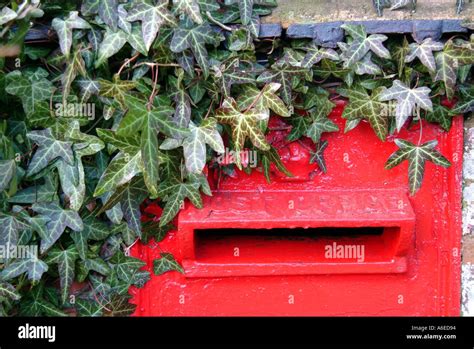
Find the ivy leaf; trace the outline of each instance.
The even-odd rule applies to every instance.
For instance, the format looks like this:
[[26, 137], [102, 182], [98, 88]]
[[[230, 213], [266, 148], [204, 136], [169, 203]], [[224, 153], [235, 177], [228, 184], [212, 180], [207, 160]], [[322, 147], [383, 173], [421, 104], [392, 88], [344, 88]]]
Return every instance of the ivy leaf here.
[[254, 86], [248, 85], [245, 87], [243, 93], [239, 96], [238, 103], [239, 110], [245, 110], [253, 105], [256, 110], [262, 111], [266, 116], [266, 120], [270, 115], [270, 109], [278, 115], [284, 117], [288, 117], [292, 114], [290, 112], [284, 103], [275, 93], [280, 89], [281, 85], [277, 83], [268, 83], [260, 90]]
[[239, 7], [240, 17], [242, 24], [247, 25], [248, 25], [251, 20], [253, 10], [254, 0], [225, 0], [225, 5], [229, 5], [237, 3]]
[[161, 258], [153, 260], [153, 270], [155, 275], [160, 275], [165, 273], [169, 271], [177, 271], [183, 274], [184, 274], [184, 270], [180, 264], [176, 261], [171, 253], [160, 253]]
[[[218, 153], [224, 153], [225, 150], [222, 138], [216, 128], [217, 124], [216, 119], [212, 118], [207, 118], [202, 122], [200, 126], [197, 126], [191, 121], [189, 125], [190, 134], [182, 140], [174, 145], [181, 145], [183, 148], [186, 168], [189, 173], [202, 173], [206, 160], [206, 144], [208, 144], [212, 149]], [[171, 149], [175, 146], [167, 147], [166, 141], [159, 147], [162, 149]]]
[[117, 30], [118, 18], [118, 0], [99, 0], [98, 11], [99, 16], [104, 22], [107, 26], [112, 28], [113, 32]]
[[32, 114], [35, 110], [35, 106], [38, 102], [50, 99], [53, 89], [52, 83], [47, 79], [48, 73], [39, 67], [36, 72], [25, 77], [20, 71], [16, 70], [8, 74], [6, 77], [7, 86], [5, 87], [5, 91], [20, 98], [22, 102], [23, 108], [26, 114]]
[[194, 22], [198, 24], [202, 24], [203, 23], [203, 19], [202, 19], [198, 2], [195, 0], [173, 0], [173, 6], [174, 12], [181, 14], [185, 14], [189, 16]]
[[11, 215], [3, 215], [3, 213], [0, 217], [0, 246], [5, 246], [3, 247], [8, 248], [11, 246], [16, 246], [18, 241], [18, 236], [19, 232], [24, 230], [29, 229], [29, 225], [23, 222], [15, 216]]
[[373, 0], [373, 4], [376, 11], [379, 17], [383, 15], [383, 8], [389, 7], [390, 5], [390, 0]]
[[432, 111], [432, 103], [428, 94], [432, 91], [427, 87], [422, 87], [411, 89], [399, 80], [395, 80], [391, 87], [382, 91], [379, 96], [379, 100], [382, 101], [397, 100], [396, 111], [396, 122], [397, 130], [400, 131], [400, 130], [408, 118], [413, 113], [416, 106], [428, 111]]
[[171, 41], [170, 48], [172, 52], [179, 53], [184, 51], [187, 49], [191, 49], [196, 60], [203, 72], [205, 78], [207, 78], [209, 74], [208, 53], [205, 46], [206, 43], [216, 45], [220, 42], [216, 37], [216, 33], [214, 32], [209, 24], [204, 24], [193, 27], [180, 27], [175, 30]]
[[132, 30], [132, 26], [130, 22], [128, 20], [127, 22], [128, 13], [125, 8], [125, 4], [119, 4], [117, 7], [117, 24], [118, 28], [122, 29], [124, 32], [130, 35]]
[[335, 132], [339, 130], [338, 126], [323, 113], [316, 112], [316, 111], [311, 109], [310, 114], [312, 118], [312, 121], [309, 125], [305, 133], [305, 135], [311, 138], [314, 143], [319, 143], [321, 136], [324, 132]]
[[28, 166], [27, 175], [31, 176], [39, 172], [44, 168], [52, 161], [58, 158], [60, 158], [70, 165], [74, 165], [74, 158], [72, 150], [72, 142], [66, 142], [58, 140], [53, 136], [51, 129], [47, 129], [28, 132], [27, 137], [29, 138], [39, 146]]
[[311, 163], [316, 163], [322, 172], [325, 173], [327, 172], [327, 169], [324, 157], [324, 152], [327, 147], [328, 143], [327, 140], [323, 140], [325, 141], [320, 142], [317, 147], [316, 152], [311, 152], [310, 164]]
[[63, 90], [62, 89], [63, 97], [63, 104], [66, 104], [67, 98], [69, 95], [72, 83], [76, 78], [78, 74], [84, 77], [88, 74], [86, 69], [84, 60], [82, 56], [82, 50], [80, 46], [74, 53], [71, 60], [67, 65], [66, 70], [62, 75], [61, 79]]
[[129, 110], [126, 116], [122, 121], [120, 126], [117, 132], [119, 135], [130, 134], [141, 131], [141, 155], [144, 166], [144, 176], [145, 182], [152, 195], [156, 197], [157, 191], [157, 184], [159, 177], [158, 171], [159, 161], [157, 156], [158, 150], [158, 133], [162, 132], [170, 137], [179, 138], [186, 136], [189, 132], [187, 129], [180, 128], [172, 121], [170, 117], [175, 111], [167, 105], [162, 105], [149, 111], [144, 101], [136, 97], [128, 96], [125, 100]]
[[276, 148], [271, 146], [270, 150], [262, 152], [262, 165], [265, 177], [268, 183], [271, 183], [270, 176], [270, 166], [272, 162], [277, 169], [288, 177], [293, 177], [293, 174], [286, 168], [281, 159]]
[[63, 304], [67, 301], [69, 295], [69, 291], [72, 284], [74, 280], [75, 270], [75, 261], [80, 256], [74, 245], [72, 245], [64, 250], [57, 248], [51, 250], [48, 254], [46, 262], [49, 263], [53, 263], [58, 265], [58, 269], [60, 280], [61, 296], [61, 300]]
[[384, 47], [382, 43], [387, 40], [387, 36], [380, 34], [373, 34], [367, 37], [364, 27], [361, 25], [357, 25], [343, 24], [341, 27], [347, 31], [354, 39], [347, 47], [341, 46], [342, 53], [341, 57], [344, 61], [343, 68], [351, 67], [352, 65], [360, 60], [370, 51], [374, 52], [378, 56], [382, 58], [390, 58], [390, 52]]
[[427, 38], [420, 44], [414, 42], [409, 45], [409, 51], [405, 58], [405, 62], [411, 62], [417, 57], [419, 58], [422, 64], [428, 68], [431, 72], [435, 72], [436, 68], [435, 59], [433, 55], [433, 51], [439, 51], [443, 49], [444, 45], [439, 42], [433, 41], [432, 38]]
[[148, 191], [147, 191], [142, 178], [138, 178], [133, 180], [124, 187], [121, 193], [120, 202], [121, 208], [128, 227], [134, 232], [136, 236], [141, 237], [141, 232], [142, 228], [141, 221], [141, 213], [140, 206], [145, 198], [148, 196]]
[[197, 208], [202, 208], [202, 202], [199, 190], [200, 184], [195, 182], [175, 182], [177, 183], [162, 182], [160, 185], [159, 197], [163, 199], [166, 203], [160, 218], [160, 227], [162, 227], [169, 223], [177, 214], [184, 203], [184, 201], [187, 197]]
[[135, 154], [130, 154], [122, 152], [118, 153], [112, 160], [101, 176], [94, 192], [94, 197], [100, 196], [109, 191], [113, 190], [119, 186], [128, 182], [136, 175], [141, 172], [141, 154], [138, 150]]
[[44, 272], [48, 271], [48, 267], [46, 263], [42, 261], [35, 255], [27, 251], [28, 257], [26, 258], [17, 259], [4, 268], [0, 274], [0, 280], [7, 280], [12, 279], [24, 273], [26, 273], [29, 280], [34, 282], [38, 282], [41, 278]]
[[437, 165], [448, 168], [451, 164], [444, 156], [434, 149], [437, 144], [436, 140], [429, 141], [419, 146], [416, 145], [406, 140], [396, 139], [395, 142], [400, 149], [395, 152], [390, 156], [385, 165], [385, 169], [390, 169], [398, 165], [405, 160], [409, 160], [409, 165], [408, 169], [409, 175], [410, 191], [411, 195], [415, 194], [421, 186], [424, 175], [425, 163], [427, 160], [432, 162]]
[[73, 29], [89, 29], [90, 27], [87, 21], [79, 17], [77, 11], [71, 11], [68, 17], [64, 20], [58, 18], [54, 18], [51, 25], [57, 33], [61, 50], [61, 51], [66, 57], [69, 56], [70, 50], [72, 43], [72, 39]]
[[474, 86], [470, 84], [468, 87], [462, 86], [459, 89], [460, 94], [460, 98], [453, 109], [452, 108], [451, 112], [453, 115], [459, 114], [463, 114], [469, 112], [474, 111]]
[[244, 148], [246, 138], [250, 139], [253, 145], [262, 150], [269, 150], [270, 148], [263, 133], [259, 127], [258, 122], [265, 119], [266, 117], [265, 113], [254, 108], [241, 112], [238, 108], [234, 99], [229, 97], [224, 100], [221, 108], [217, 110], [215, 116], [218, 121], [222, 123], [231, 125], [232, 129], [232, 138], [237, 151], [239, 151]]
[[137, 273], [139, 273], [139, 269], [146, 265], [146, 263], [139, 259], [133, 257], [125, 256], [123, 252], [119, 251], [111, 258], [110, 262], [114, 264], [113, 268], [115, 271], [119, 279], [128, 283], [129, 284], [134, 284], [136, 279]]
[[104, 38], [99, 47], [98, 55], [96, 60], [95, 67], [97, 68], [105, 62], [106, 62], [108, 58], [119, 52], [122, 47], [124, 46], [127, 41], [128, 37], [126, 33], [120, 30], [114, 32], [107, 28]]
[[435, 58], [436, 65], [438, 69], [434, 78], [434, 81], [443, 81], [448, 99], [452, 99], [454, 95], [454, 91], [457, 77], [457, 70], [459, 66], [474, 63], [474, 50], [468, 46], [464, 47], [455, 45], [453, 41], [449, 40], [442, 51], [436, 53]]
[[21, 296], [11, 284], [4, 282], [5, 283], [0, 283], [0, 299], [3, 298], [5, 298], [13, 300], [18, 300], [22, 297]]
[[339, 60], [339, 56], [337, 52], [332, 49], [328, 48], [320, 48], [313, 42], [308, 46], [302, 48], [307, 52], [303, 59], [301, 63], [301, 67], [306, 68], [311, 68], [315, 64], [319, 63], [323, 59], [327, 59], [336, 61]]
[[142, 33], [147, 51], [149, 50], [159, 31], [162, 25], [166, 24], [171, 25], [176, 25], [175, 18], [168, 9], [168, 0], [158, 0], [155, 6], [144, 1], [134, 2], [133, 5], [128, 14], [127, 20], [131, 22], [138, 21], [142, 21]]
[[77, 232], [83, 230], [83, 225], [82, 220], [78, 213], [72, 210], [65, 210], [56, 203], [35, 203], [31, 208], [40, 215], [38, 216], [42, 218], [46, 221], [46, 226], [48, 235], [41, 238], [41, 253], [45, 252], [48, 249], [59, 239], [67, 227]]
[[441, 127], [447, 131], [449, 131], [451, 127], [453, 115], [454, 115], [451, 110], [444, 106], [439, 102], [434, 104], [432, 112], [427, 112], [424, 119], [432, 123], [438, 123]]
[[372, 57], [371, 52], [368, 52], [362, 59], [354, 64], [354, 70], [357, 75], [362, 75], [366, 74], [371, 75], [378, 75], [382, 74], [382, 71], [379, 66], [374, 63], [371, 58]]
[[216, 67], [216, 75], [219, 87], [221, 91], [225, 97], [229, 97], [231, 93], [231, 89], [234, 84], [250, 84], [255, 82], [255, 76], [245, 68], [238, 66], [231, 66], [233, 67], [221, 70]]
[[119, 74], [114, 74], [112, 81], [104, 79], [98, 79], [97, 81], [100, 86], [100, 95], [106, 97], [112, 98], [118, 102], [122, 108], [126, 108], [125, 101], [125, 96], [129, 95], [129, 91], [136, 87], [137, 83], [136, 81], [125, 80], [121, 80]]
[[103, 316], [103, 306], [95, 301], [91, 301], [80, 299], [76, 299], [75, 306], [76, 309], [79, 315], [79, 316], [88, 317], [94, 317]]
[[0, 192], [6, 189], [9, 185], [16, 172], [16, 161], [12, 159], [13, 160], [0, 160], [0, 173], [3, 175], [0, 179]]
[[364, 88], [354, 89], [349, 90], [348, 99], [349, 97], [349, 103], [344, 109], [342, 117], [350, 121], [360, 119], [367, 119], [379, 139], [385, 141], [388, 131], [388, 109], [385, 103], [379, 101], [380, 94], [383, 88], [376, 88], [370, 96]]
[[414, 4], [416, 3], [416, 0], [394, 0], [391, 4], [390, 10], [394, 10], [399, 9], [406, 6], [407, 5], [411, 2]]

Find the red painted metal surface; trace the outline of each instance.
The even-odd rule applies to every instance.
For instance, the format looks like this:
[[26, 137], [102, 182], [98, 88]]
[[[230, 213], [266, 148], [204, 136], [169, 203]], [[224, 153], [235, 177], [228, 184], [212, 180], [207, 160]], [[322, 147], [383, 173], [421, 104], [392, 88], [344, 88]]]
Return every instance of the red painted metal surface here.
[[[387, 158], [397, 148], [392, 139], [380, 142], [366, 122], [348, 133], [339, 132], [323, 134], [330, 143], [325, 153], [328, 173], [322, 174], [315, 164], [309, 164], [309, 148], [315, 149], [310, 140], [288, 144], [284, 139], [287, 133], [280, 118], [272, 119], [271, 126], [278, 128], [269, 135], [269, 141], [278, 148], [283, 161], [294, 177], [288, 178], [274, 170], [272, 184], [266, 182], [261, 172], [254, 170], [250, 176], [240, 171], [233, 177], [221, 178], [211, 197], [204, 197], [204, 209], [198, 210], [188, 203], [178, 218], [177, 229], [161, 242], [134, 246], [132, 253], [147, 262], [147, 269], [151, 271], [153, 261], [164, 251], [171, 252], [184, 267], [185, 273], [169, 272], [152, 278], [142, 289], [132, 289], [137, 316], [238, 315], [357, 315], [366, 316], [410, 315], [441, 316], [460, 315], [461, 170], [462, 166], [462, 117], [456, 117], [448, 134], [435, 125], [423, 124], [422, 141], [438, 139], [438, 149], [454, 164], [447, 170], [427, 162], [424, 182], [419, 192], [413, 198], [408, 195], [407, 162], [391, 170], [383, 169]], [[419, 125], [413, 125], [410, 130], [404, 130], [397, 136], [418, 143]], [[330, 116], [343, 130], [344, 121], [340, 118], [345, 103], [340, 101]], [[347, 254], [339, 255], [341, 248]], [[376, 233], [364, 234], [374, 229]]]

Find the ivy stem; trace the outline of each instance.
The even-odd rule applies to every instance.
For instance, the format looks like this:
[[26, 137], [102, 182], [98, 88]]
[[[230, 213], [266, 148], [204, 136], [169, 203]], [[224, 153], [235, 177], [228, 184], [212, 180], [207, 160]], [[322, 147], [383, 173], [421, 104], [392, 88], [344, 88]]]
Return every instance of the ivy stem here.
[[140, 53], [136, 53], [135, 55], [130, 58], [127, 58], [121, 66], [118, 71], [117, 74], [120, 75], [123, 69], [127, 66], [132, 62], [138, 58], [139, 54]]
[[233, 32], [233, 29], [225, 25], [213, 18], [209, 11], [206, 11], [206, 14], [210, 21], [217, 25], [223, 29], [229, 31]]
[[153, 84], [153, 89], [151, 94], [150, 95], [149, 100], [147, 104], [147, 108], [149, 112], [151, 110], [151, 106], [153, 102], [153, 100], [156, 94], [156, 89], [158, 77], [159, 68], [154, 66], [152, 68], [152, 75], [154, 75]]
[[422, 134], [423, 131], [422, 120], [421, 118], [419, 108], [417, 111], [417, 116], [419, 120], [420, 124], [420, 129], [418, 142], [418, 146], [422, 145], [421, 144]]

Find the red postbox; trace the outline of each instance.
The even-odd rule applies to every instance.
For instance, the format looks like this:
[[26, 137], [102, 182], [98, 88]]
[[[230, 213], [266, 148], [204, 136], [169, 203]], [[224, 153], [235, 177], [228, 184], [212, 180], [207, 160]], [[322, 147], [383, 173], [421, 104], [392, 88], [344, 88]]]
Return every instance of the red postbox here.
[[[309, 143], [302, 141], [290, 143], [284, 141], [287, 130], [272, 131], [268, 138], [278, 149], [282, 160], [294, 177], [288, 178], [275, 171], [272, 182], [267, 183], [262, 173], [254, 170], [250, 175], [238, 171], [236, 178], [223, 178], [211, 197], [204, 197], [204, 209], [197, 209], [188, 203], [178, 216], [177, 229], [161, 242], [134, 246], [133, 255], [147, 261], [149, 270], [162, 251], [171, 252], [184, 268], [184, 273], [170, 272], [152, 278], [142, 289], [132, 289], [134, 303], [138, 305], [135, 316], [248, 315], [405, 316], [447, 316], [460, 314], [460, 253], [461, 219], [462, 117], [456, 117], [449, 132], [442, 131], [438, 126], [423, 123], [422, 139], [438, 139], [438, 148], [453, 164], [448, 170], [427, 162], [424, 183], [415, 197], [408, 194], [406, 163], [391, 170], [384, 170], [385, 161], [396, 148], [392, 138], [381, 143], [366, 123], [345, 134], [341, 131], [322, 135], [330, 143], [325, 152], [327, 173], [322, 173], [315, 164], [309, 164]], [[342, 130], [344, 122], [341, 116], [344, 105], [341, 101], [329, 116]], [[419, 135], [418, 125], [401, 132], [398, 137], [417, 142]]]

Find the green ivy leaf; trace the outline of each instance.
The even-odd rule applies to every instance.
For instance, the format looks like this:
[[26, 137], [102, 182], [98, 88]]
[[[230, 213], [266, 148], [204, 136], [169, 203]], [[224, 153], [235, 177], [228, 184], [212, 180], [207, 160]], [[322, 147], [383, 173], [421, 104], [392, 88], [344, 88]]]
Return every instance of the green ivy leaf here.
[[61, 296], [61, 300], [63, 304], [67, 302], [68, 297], [70, 288], [74, 280], [75, 266], [75, 261], [80, 256], [74, 245], [73, 245], [64, 250], [57, 248], [52, 249], [48, 254], [46, 261], [49, 264], [57, 264], [60, 280]]
[[172, 254], [168, 253], [161, 253], [160, 256], [162, 258], [156, 259], [153, 262], [153, 270], [155, 275], [160, 275], [165, 273], [169, 271], [177, 271], [183, 274], [184, 274], [184, 270], [181, 266], [174, 258]]
[[310, 164], [311, 163], [316, 163], [322, 172], [325, 173], [327, 172], [327, 169], [324, 157], [324, 152], [327, 147], [328, 143], [326, 140], [321, 142], [320, 142], [317, 147], [316, 152], [311, 152]]
[[0, 178], [0, 192], [4, 190], [9, 186], [12, 179], [15, 175], [16, 171], [16, 161], [14, 160], [0, 160], [0, 173], [2, 173], [2, 178]]
[[323, 59], [327, 59], [336, 61], [339, 60], [339, 56], [337, 52], [332, 49], [328, 48], [321, 48], [316, 45], [313, 41], [311, 44], [302, 48], [307, 52], [303, 59], [301, 63], [301, 67], [306, 68], [310, 68], [319, 62]]
[[432, 111], [432, 103], [428, 94], [432, 91], [427, 87], [422, 87], [411, 89], [399, 80], [395, 80], [392, 86], [388, 89], [383, 90], [379, 95], [379, 100], [382, 101], [397, 100], [396, 111], [396, 122], [397, 130], [399, 131], [407, 120], [409, 116], [413, 115], [414, 110], [416, 106], [428, 111]]
[[262, 90], [250, 85], [245, 86], [245, 87], [237, 102], [240, 110], [245, 110], [253, 105], [254, 109], [261, 111], [266, 114], [266, 119], [268, 119], [270, 115], [270, 109], [278, 115], [284, 117], [290, 117], [290, 112], [284, 103], [275, 93], [280, 89], [281, 85], [277, 83], [269, 83], [264, 86]]
[[433, 55], [433, 51], [439, 51], [443, 49], [444, 45], [439, 42], [433, 41], [432, 38], [427, 38], [420, 44], [416, 43], [411, 43], [409, 46], [409, 51], [405, 58], [405, 62], [412, 62], [417, 56], [422, 64], [428, 68], [431, 72], [435, 72], [436, 68], [435, 59]]
[[5, 298], [13, 300], [17, 300], [21, 299], [21, 296], [11, 284], [3, 282], [0, 282], [0, 299]]
[[251, 20], [253, 10], [254, 0], [225, 0], [225, 5], [229, 5], [237, 3], [239, 7], [240, 17], [242, 24], [247, 25], [248, 25]]
[[217, 45], [220, 40], [212, 29], [209, 24], [204, 24], [193, 27], [180, 27], [175, 29], [171, 43], [170, 48], [173, 52], [178, 53], [185, 51], [187, 49], [191, 49], [196, 60], [203, 72], [205, 78], [207, 78], [209, 74], [208, 53], [205, 44], [212, 44]]
[[127, 41], [128, 37], [126, 33], [120, 30], [114, 32], [108, 29], [105, 34], [104, 38], [99, 47], [98, 54], [95, 66], [97, 68], [105, 62], [106, 62], [108, 58], [119, 52], [122, 47], [124, 46]]
[[73, 40], [73, 29], [89, 29], [90, 27], [87, 21], [79, 17], [77, 11], [71, 11], [68, 17], [64, 20], [58, 18], [54, 18], [51, 24], [53, 28], [57, 33], [61, 50], [61, 51], [66, 57], [69, 56], [70, 50]]
[[385, 168], [390, 169], [398, 165], [405, 160], [409, 160], [408, 175], [409, 175], [410, 191], [411, 195], [415, 194], [421, 186], [424, 175], [425, 163], [427, 160], [432, 162], [437, 165], [445, 167], [449, 167], [451, 164], [444, 156], [434, 149], [437, 144], [436, 140], [429, 141], [423, 144], [418, 146], [406, 140], [396, 139], [395, 142], [400, 149], [393, 153], [386, 162]]
[[29, 280], [34, 282], [38, 282], [41, 278], [44, 272], [48, 270], [47, 264], [39, 259], [34, 255], [28, 252], [28, 258], [17, 259], [3, 269], [0, 273], [0, 280], [7, 280], [12, 279], [24, 273], [26, 273]]
[[115, 74], [111, 81], [104, 79], [98, 79], [97, 81], [100, 87], [100, 95], [106, 97], [112, 98], [118, 102], [122, 108], [126, 108], [125, 101], [125, 96], [129, 95], [129, 91], [135, 88], [138, 82], [134, 81], [126, 80], [121, 80], [119, 75]]
[[56, 203], [35, 203], [31, 208], [40, 215], [38, 216], [42, 218], [46, 221], [46, 227], [48, 232], [48, 236], [43, 236], [41, 240], [41, 253], [42, 253], [51, 247], [61, 236], [67, 227], [77, 232], [83, 230], [83, 225], [82, 220], [78, 213], [72, 210], [66, 210], [64, 209]]
[[162, 182], [160, 185], [159, 197], [163, 199], [166, 203], [160, 219], [160, 227], [162, 227], [169, 223], [177, 214], [184, 203], [184, 201], [187, 197], [197, 208], [202, 208], [202, 200], [199, 191], [200, 183], [185, 182], [187, 183], [179, 182], [170, 183], [166, 182]]
[[67, 142], [58, 140], [54, 137], [50, 128], [43, 130], [28, 132], [27, 137], [29, 138], [39, 146], [28, 166], [27, 175], [31, 176], [39, 172], [47, 166], [52, 161], [58, 158], [63, 159], [68, 165], [74, 165], [74, 156], [72, 150], [72, 142]]
[[25, 223], [15, 216], [13, 215], [8, 215], [0, 214], [0, 246], [7, 248], [17, 245], [19, 232], [30, 228], [28, 224]]
[[232, 129], [232, 137], [236, 150], [239, 151], [244, 148], [245, 139], [249, 138], [254, 146], [262, 150], [269, 150], [269, 146], [265, 139], [265, 137], [258, 125], [258, 121], [266, 119], [265, 113], [254, 108], [242, 112], [238, 109], [237, 104], [233, 98], [228, 98], [224, 100], [221, 108], [216, 111], [215, 117], [220, 122], [231, 125]]
[[104, 22], [107, 26], [111, 27], [113, 31], [117, 31], [118, 19], [118, 0], [100, 0], [98, 6], [98, 12], [99, 16]]
[[203, 19], [202, 19], [198, 2], [195, 0], [173, 0], [173, 9], [175, 13], [188, 15], [194, 22], [198, 24], [202, 24], [203, 23]]
[[156, 6], [144, 1], [137, 1], [133, 3], [133, 6], [128, 13], [127, 20], [131, 22], [138, 21], [142, 21], [142, 33], [147, 51], [150, 49], [162, 25], [175, 25], [176, 23], [175, 18], [168, 9], [168, 0], [157, 0]]
[[364, 119], [368, 120], [371, 126], [379, 139], [385, 141], [388, 131], [388, 126], [389, 122], [388, 117], [388, 109], [386, 104], [379, 101], [380, 94], [384, 88], [376, 88], [370, 96], [364, 88], [359, 89], [353, 89], [349, 90], [348, 99], [349, 97], [349, 103], [345, 108], [342, 117], [351, 121], [353, 120]]
[[53, 84], [47, 79], [48, 73], [41, 68], [38, 68], [34, 73], [25, 77], [20, 71], [16, 70], [10, 73], [6, 77], [7, 84], [5, 88], [5, 91], [20, 98], [22, 102], [23, 108], [26, 114], [32, 114], [35, 110], [35, 106], [39, 101], [49, 100], [53, 92]]

